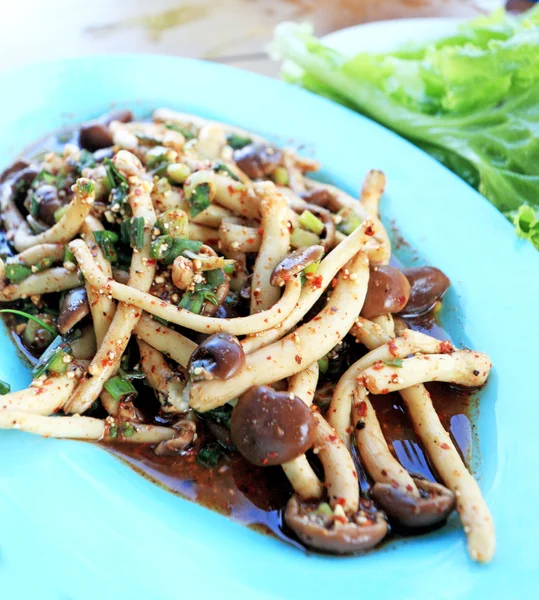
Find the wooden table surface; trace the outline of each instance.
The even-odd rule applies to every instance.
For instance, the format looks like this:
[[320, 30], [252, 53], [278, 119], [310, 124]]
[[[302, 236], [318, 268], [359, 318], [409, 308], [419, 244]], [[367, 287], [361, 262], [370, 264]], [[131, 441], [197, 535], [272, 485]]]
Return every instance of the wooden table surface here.
[[283, 20], [310, 21], [314, 23], [316, 32], [322, 34], [362, 22], [392, 18], [436, 16], [471, 16], [486, 13], [503, 4], [501, 0], [185, 0], [95, 0], [91, 2], [76, 0], [12, 0], [8, 3], [4, 0], [0, 25], [0, 69], [62, 57], [111, 52], [145, 52], [171, 54], [219, 61], [270, 75], [276, 74], [277, 66], [268, 59], [265, 51], [275, 25]]

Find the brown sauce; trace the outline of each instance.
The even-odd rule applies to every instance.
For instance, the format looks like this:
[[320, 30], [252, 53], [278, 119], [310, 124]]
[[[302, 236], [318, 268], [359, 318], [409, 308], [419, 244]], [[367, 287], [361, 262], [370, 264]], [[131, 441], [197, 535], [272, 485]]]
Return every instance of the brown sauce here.
[[[109, 450], [141, 474], [170, 491], [186, 499], [205, 506], [259, 531], [272, 534], [300, 548], [304, 548], [283, 522], [283, 511], [292, 492], [292, 488], [280, 467], [255, 467], [237, 454], [225, 454], [215, 468], [208, 468], [199, 463], [194, 449], [181, 456], [156, 456], [151, 447], [131, 444], [106, 444]], [[437, 479], [436, 473], [406, 414], [406, 410], [398, 393], [371, 397], [385, 436], [395, 456], [408, 471], [433, 481]], [[436, 411], [443, 425], [449, 432], [462, 457], [467, 463], [474, 443], [474, 419], [477, 403], [473, 394], [442, 383], [427, 384]], [[431, 315], [420, 320], [410, 320], [408, 324], [411, 328], [423, 331], [440, 339], [450, 338]], [[355, 455], [360, 477], [361, 491], [366, 494], [371, 483]], [[330, 381], [326, 386], [322, 386], [320, 397], [330, 399], [333, 386]], [[390, 539], [398, 536], [393, 532]]]

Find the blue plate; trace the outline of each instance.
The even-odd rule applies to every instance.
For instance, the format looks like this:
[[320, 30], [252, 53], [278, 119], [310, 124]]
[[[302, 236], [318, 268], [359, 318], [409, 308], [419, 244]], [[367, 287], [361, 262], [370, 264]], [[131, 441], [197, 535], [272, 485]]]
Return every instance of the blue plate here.
[[[515, 237], [511, 227], [489, 203], [428, 156], [383, 128], [343, 108], [287, 84], [212, 64], [166, 57], [121, 55], [86, 58], [36, 66], [0, 75], [0, 164], [5, 165], [30, 142], [56, 128], [97, 115], [114, 104], [134, 108], [141, 116], [162, 105], [226, 121], [312, 150], [323, 163], [325, 176], [357, 195], [365, 172], [374, 167], [386, 172], [389, 184], [383, 207], [386, 223], [395, 220], [402, 235], [424, 260], [443, 269], [452, 279], [453, 290], [444, 309], [443, 322], [455, 340], [488, 352], [495, 366], [482, 400], [478, 426], [481, 456], [480, 483], [497, 525], [498, 552], [492, 565], [482, 566], [470, 562], [456, 516], [440, 532], [389, 545], [365, 557], [339, 558], [307, 555], [273, 538], [262, 535], [163, 490], [136, 474], [102, 449], [85, 443], [48, 440], [14, 431], [0, 431], [0, 586], [2, 598], [89, 599], [101, 598], [164, 599], [217, 595], [221, 598], [378, 598], [535, 598], [539, 569], [539, 522], [535, 514], [539, 493], [535, 452], [537, 424], [537, 359], [539, 279], [539, 253]], [[6, 333], [2, 332], [0, 375], [16, 389], [24, 387], [30, 379]]]

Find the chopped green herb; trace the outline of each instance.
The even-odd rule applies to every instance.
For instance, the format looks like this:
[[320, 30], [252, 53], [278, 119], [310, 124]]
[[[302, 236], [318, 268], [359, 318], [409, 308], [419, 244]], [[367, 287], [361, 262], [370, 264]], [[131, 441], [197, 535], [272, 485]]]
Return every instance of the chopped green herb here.
[[54, 260], [50, 257], [46, 257], [35, 263], [34, 267], [36, 267], [38, 272], [45, 270], [49, 268], [54, 264]]
[[218, 463], [223, 453], [223, 450], [219, 444], [215, 442], [210, 442], [201, 448], [197, 456], [197, 461], [204, 466], [208, 468], [215, 467]]
[[388, 361], [383, 361], [383, 363], [387, 366], [391, 367], [402, 368], [403, 364], [403, 360], [401, 359], [396, 358]]
[[134, 132], [134, 134], [140, 142], [141, 142], [148, 145], [159, 145], [163, 142], [162, 141], [155, 137], [143, 132]]
[[128, 395], [137, 394], [135, 387], [128, 381], [119, 376], [115, 376], [107, 381], [104, 385], [104, 388], [110, 393], [114, 400], [119, 400], [123, 397]]
[[81, 149], [79, 162], [76, 165], [77, 172], [82, 175], [83, 170], [86, 168], [94, 168], [97, 164], [93, 153], [85, 149]]
[[169, 235], [163, 235], [158, 237], [151, 243], [150, 252], [150, 257], [159, 260], [163, 260], [167, 258], [171, 250], [173, 241], [172, 237]]
[[115, 245], [119, 240], [119, 236], [114, 232], [106, 230], [100, 230], [92, 232], [96, 242], [100, 247], [106, 259], [112, 262], [116, 262], [118, 259], [118, 254]]
[[0, 313], [9, 313], [17, 315], [34, 321], [40, 325], [44, 329], [53, 335], [57, 334], [56, 328], [52, 325], [46, 323], [34, 315], [30, 314], [26, 312], [14, 309], [1, 309]]
[[112, 425], [109, 429], [109, 437], [112, 439], [116, 439], [118, 435], [118, 429], [116, 425]]
[[64, 374], [67, 370], [68, 366], [72, 359], [69, 353], [60, 348], [58, 348], [51, 358], [47, 364], [46, 369], [48, 373], [60, 374]]
[[30, 207], [29, 211], [31, 215], [35, 218], [39, 218], [39, 213], [40, 203], [36, 193], [32, 193], [30, 200]]
[[43, 353], [38, 362], [34, 367], [32, 373], [34, 378], [37, 378], [46, 373], [64, 373], [67, 369], [70, 359], [65, 358], [70, 354], [70, 349], [61, 336], [57, 336]]
[[212, 192], [209, 183], [200, 183], [194, 187], [187, 201], [189, 206], [189, 212], [191, 217], [195, 217], [209, 207], [211, 203], [210, 193]]
[[0, 395], [4, 395], [10, 392], [11, 391], [11, 387], [10, 384], [1, 380], [0, 381]]
[[10, 282], [15, 284], [19, 283], [25, 279], [33, 273], [30, 267], [23, 265], [19, 263], [7, 263], [5, 266], [5, 276]]
[[215, 289], [225, 281], [225, 276], [222, 269], [214, 269], [205, 272], [205, 278], [208, 285]]
[[181, 125], [169, 122], [168, 122], [166, 123], [165, 124], [165, 128], [175, 131], [182, 134], [184, 136], [186, 140], [190, 140], [195, 138], [196, 136], [190, 131], [186, 128], [181, 126]]
[[34, 179], [32, 185], [34, 189], [38, 187], [41, 183], [45, 183], [55, 185], [57, 177], [53, 174], [46, 170], [41, 170]]
[[231, 178], [236, 181], [241, 182], [241, 179], [225, 164], [219, 161], [215, 161], [212, 166], [212, 170], [217, 173], [222, 172], [229, 176]]
[[210, 419], [227, 427], [230, 428], [230, 422], [232, 414], [233, 406], [228, 403], [222, 406], [208, 411], [203, 413], [196, 412], [197, 416], [202, 419]]
[[321, 261], [317, 261], [306, 267], [305, 268], [303, 272], [307, 275], [308, 274], [315, 274], [318, 270]]
[[126, 200], [129, 188], [127, 180], [117, 169], [109, 158], [107, 156], [103, 161], [107, 175], [107, 186], [111, 189], [109, 199], [112, 211], [126, 208]]
[[305, 210], [300, 216], [298, 220], [299, 224], [308, 230], [318, 235], [324, 230], [325, 226], [323, 222], [309, 210]]
[[140, 251], [144, 245], [144, 231], [145, 221], [143, 217], [135, 217], [131, 219], [130, 228], [130, 243], [131, 247]]
[[232, 134], [227, 135], [227, 144], [235, 150], [241, 149], [246, 146], [252, 143], [252, 139], [251, 138], [234, 133], [230, 133]]
[[234, 264], [227, 264], [223, 267], [223, 271], [228, 275], [233, 275], [235, 271], [236, 267], [236, 265]]
[[159, 154], [161, 155], [151, 156], [147, 164], [149, 172], [153, 175], [161, 177], [165, 175], [170, 162], [168, 158], [163, 154]]

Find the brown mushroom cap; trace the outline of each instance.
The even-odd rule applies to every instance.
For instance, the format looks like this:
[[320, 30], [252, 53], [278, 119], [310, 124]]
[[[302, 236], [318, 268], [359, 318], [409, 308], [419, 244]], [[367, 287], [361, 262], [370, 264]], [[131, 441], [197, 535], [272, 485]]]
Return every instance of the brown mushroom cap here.
[[402, 311], [403, 315], [410, 316], [418, 316], [424, 314], [433, 308], [436, 303], [443, 297], [450, 285], [450, 281], [444, 273], [435, 267], [424, 266], [415, 268], [403, 269], [402, 272], [409, 282], [411, 287], [410, 296], [406, 305]]
[[246, 175], [252, 179], [262, 178], [272, 174], [281, 163], [283, 155], [281, 149], [269, 143], [255, 142], [235, 151], [233, 157], [237, 165]]
[[395, 519], [400, 524], [410, 528], [421, 528], [433, 526], [445, 520], [455, 507], [455, 494], [443, 485], [414, 477], [415, 482], [421, 494], [421, 498], [414, 497], [399, 488], [395, 488], [389, 483], [376, 483], [371, 490], [372, 499], [386, 512], [391, 519]]
[[359, 511], [350, 517], [347, 523], [333, 524], [333, 520], [322, 516], [316, 512], [318, 505], [299, 500], [297, 496], [293, 495], [288, 502], [284, 516], [286, 523], [296, 534], [305, 545], [311, 548], [334, 554], [350, 554], [364, 552], [374, 547], [386, 536], [388, 529], [388, 524], [382, 512], [372, 510], [373, 507], [361, 506]]
[[231, 377], [241, 369], [245, 363], [245, 355], [242, 346], [236, 337], [227, 333], [217, 333], [208, 337], [195, 349], [190, 358], [187, 369], [192, 380], [197, 380], [226, 379]]
[[11, 178], [16, 174], [30, 166], [30, 165], [27, 161], [23, 160], [17, 160], [17, 161], [5, 169], [0, 175], [0, 184]]
[[382, 315], [399, 312], [405, 307], [410, 295], [410, 284], [401, 271], [388, 265], [370, 267], [370, 275], [368, 289], [366, 297], [361, 313], [362, 316], [368, 319]]
[[263, 466], [280, 465], [293, 459], [307, 451], [314, 443], [316, 424], [310, 410], [301, 399], [286, 392], [279, 392], [267, 386], [259, 386], [251, 388], [240, 397], [232, 413], [231, 422], [231, 437], [239, 452], [252, 464]]
[[77, 287], [68, 291], [64, 296], [57, 321], [57, 328], [59, 333], [63, 335], [71, 329], [80, 321], [89, 314], [90, 309], [85, 287]]
[[336, 200], [335, 195], [325, 188], [317, 188], [306, 191], [300, 194], [300, 197], [310, 204], [325, 208], [332, 210], [335, 204]]
[[270, 280], [271, 286], [282, 286], [294, 276], [301, 272], [308, 266], [320, 260], [324, 253], [324, 248], [318, 244], [311, 246], [299, 249], [287, 255], [273, 270]]
[[48, 184], [43, 184], [38, 187], [34, 193], [34, 196], [38, 203], [38, 217], [45, 223], [52, 226], [56, 223], [54, 213], [65, 204], [58, 198], [58, 191], [55, 186]]
[[130, 110], [120, 110], [107, 113], [94, 120], [82, 125], [79, 132], [79, 143], [81, 147], [92, 152], [100, 149], [107, 148], [113, 145], [113, 136], [108, 126], [113, 121], [129, 122], [134, 118]]

